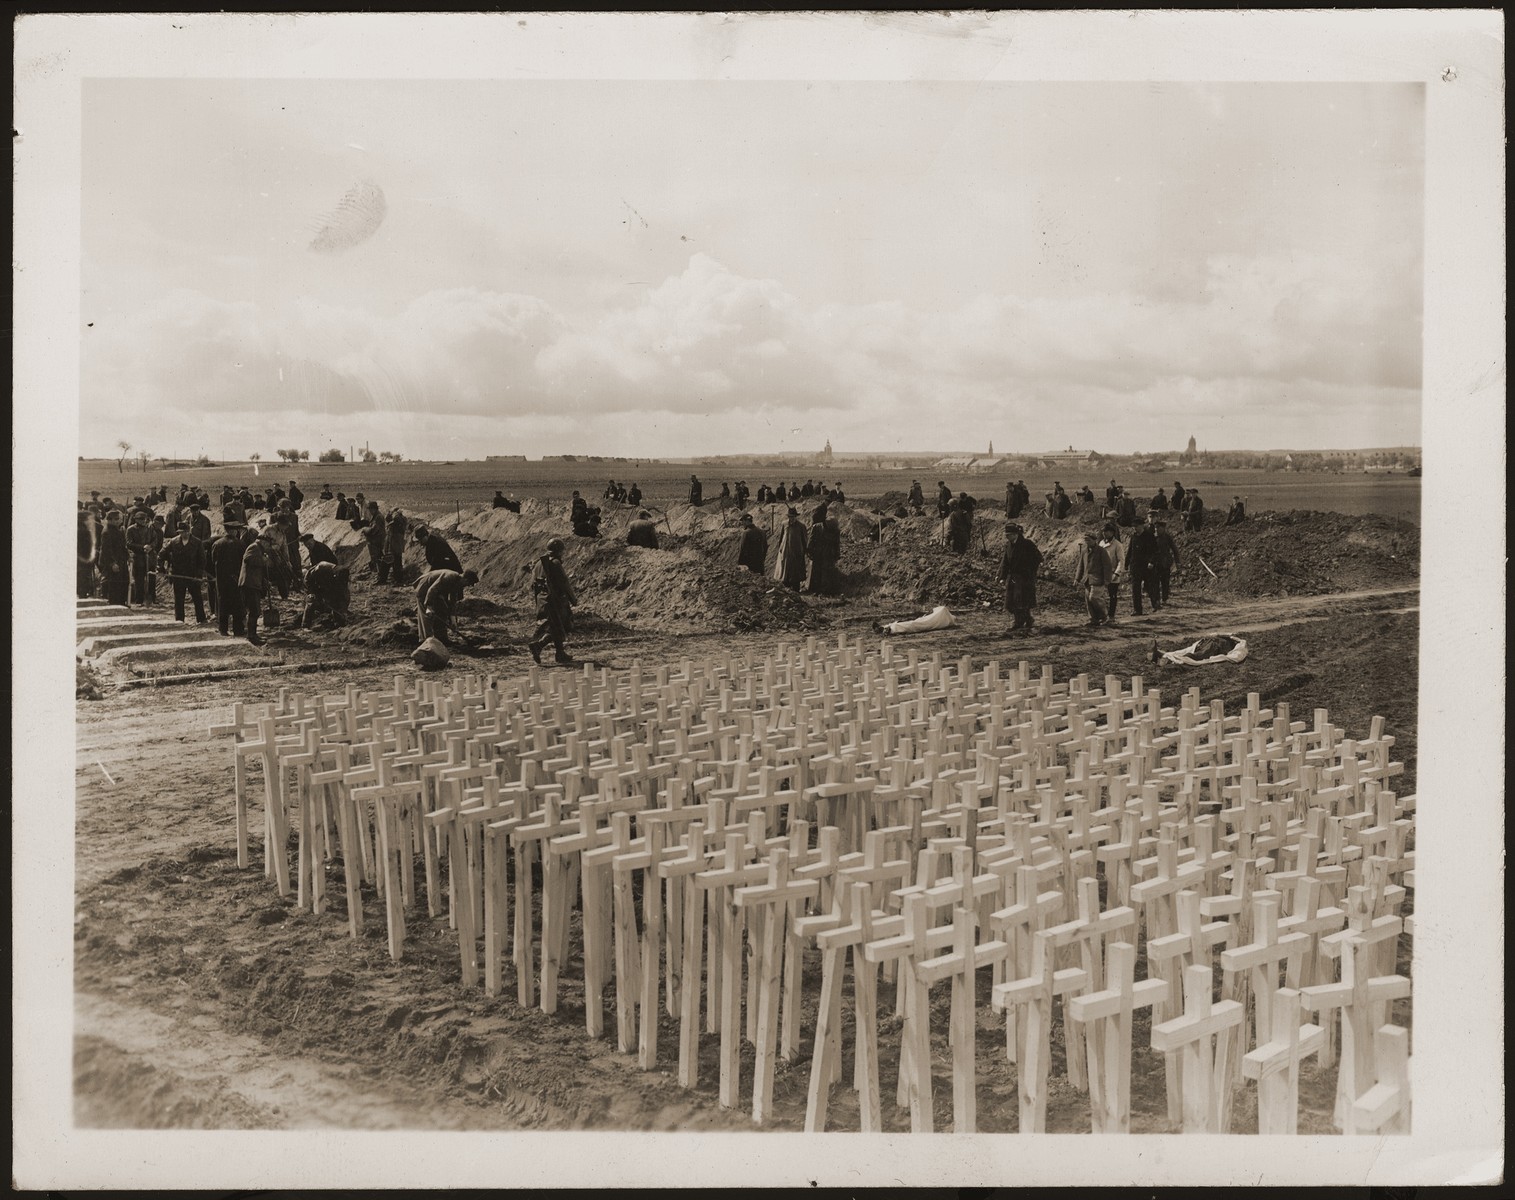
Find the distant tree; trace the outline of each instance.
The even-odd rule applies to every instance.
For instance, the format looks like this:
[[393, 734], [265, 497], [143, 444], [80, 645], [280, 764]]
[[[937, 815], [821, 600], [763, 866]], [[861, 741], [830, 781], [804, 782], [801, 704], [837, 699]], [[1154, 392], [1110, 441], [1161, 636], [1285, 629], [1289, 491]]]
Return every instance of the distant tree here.
[[137, 453], [139, 464], [139, 471], [144, 472], [147, 468], [147, 464], [151, 456], [150, 451], [139, 449]]
[[310, 457], [310, 452], [307, 450], [302, 450], [298, 452], [298, 460], [304, 462], [308, 462]]
[[378, 460], [384, 463], [397, 463], [402, 461], [402, 454], [386, 450], [379, 453]]
[[362, 454], [362, 461], [366, 463], [373, 463], [379, 460], [379, 456], [370, 449], [365, 448]]
[[130, 453], [132, 448], [130, 443], [124, 439], [116, 443], [122, 454], [117, 460], [118, 464], [118, 473], [124, 473], [124, 462], [126, 458]]
[[345, 457], [339, 449], [332, 448], [320, 454], [318, 461], [324, 463], [341, 463], [345, 462]]
[[196, 465], [200, 467], [207, 467], [212, 465], [210, 458], [206, 455], [202, 453], [196, 458]]
[[261, 461], [262, 456], [260, 452], [255, 452], [249, 455], [250, 461], [256, 463]]
[[287, 461], [289, 452], [283, 449], [277, 449], [276, 453], [281, 461]]

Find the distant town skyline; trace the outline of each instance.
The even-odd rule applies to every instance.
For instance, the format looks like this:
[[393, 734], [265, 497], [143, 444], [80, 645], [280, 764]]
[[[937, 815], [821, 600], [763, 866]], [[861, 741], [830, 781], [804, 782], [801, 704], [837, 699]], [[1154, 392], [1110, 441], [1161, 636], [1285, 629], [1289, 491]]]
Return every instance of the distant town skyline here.
[[1424, 91], [1419, 84], [944, 83], [90, 79], [83, 83], [80, 452], [107, 456], [121, 439], [151, 452], [238, 458], [292, 444], [318, 452], [365, 441], [420, 459], [487, 455], [796, 453], [824, 442], [887, 455], [928, 444], [982, 446], [1077, 444], [1116, 454], [1188, 439], [1252, 450], [1294, 439], [1330, 448], [1419, 438]]

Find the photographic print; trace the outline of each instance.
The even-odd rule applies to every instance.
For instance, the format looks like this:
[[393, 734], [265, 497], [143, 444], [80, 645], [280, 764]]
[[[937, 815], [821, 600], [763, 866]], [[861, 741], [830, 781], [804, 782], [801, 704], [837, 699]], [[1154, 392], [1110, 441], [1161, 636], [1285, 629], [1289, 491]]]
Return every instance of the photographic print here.
[[[1496, 60], [1414, 69], [1261, 70], [1237, 48], [1247, 24], [1144, 14], [1139, 37], [1097, 14], [1052, 27], [976, 15], [598, 18], [135, 18], [116, 53], [69, 66], [78, 153], [67, 207], [50, 216], [78, 273], [50, 287], [77, 365], [42, 380], [70, 438], [36, 492], [76, 512], [73, 596], [52, 571], [50, 644], [75, 646], [76, 693], [58, 708], [49, 765], [73, 799], [43, 842], [74, 865], [51, 914], [66, 956], [47, 1087], [71, 1179], [132, 1185], [90, 1153], [132, 1135], [149, 1178], [177, 1146], [269, 1146], [196, 1181], [283, 1184], [313, 1146], [340, 1146], [329, 1183], [472, 1184], [495, 1153], [527, 1152], [520, 1182], [649, 1184], [687, 1155], [686, 1183], [1187, 1182], [1497, 1178], [1503, 1164], [1486, 1107], [1448, 1141], [1442, 1087], [1500, 1044], [1497, 1022], [1447, 1046], [1445, 992], [1499, 988], [1498, 929], [1448, 953], [1476, 886], [1497, 900], [1498, 861], [1468, 841], [1498, 820], [1496, 550], [1447, 526], [1447, 490], [1493, 487], [1501, 447], [1469, 431], [1503, 402], [1497, 319], [1448, 315], [1445, 284], [1443, 93]], [[1077, 29], [1135, 47], [1184, 31], [1226, 50], [1226, 70], [1126, 69], [1078, 50]], [[415, 1176], [437, 1133], [466, 1133], [482, 1159]], [[1063, 70], [1033, 70], [1017, 30], [1061, 41]], [[564, 1160], [566, 1146], [626, 1148], [623, 1167]], [[428, 70], [475, 35], [501, 55]], [[1427, 17], [1385, 44], [1440, 50]], [[382, 1130], [400, 1175], [355, 1147]], [[195, 44], [213, 51], [203, 68], [162, 69]], [[1372, 16], [1322, 23], [1338, 48]], [[1480, 734], [1459, 789], [1445, 768]]]

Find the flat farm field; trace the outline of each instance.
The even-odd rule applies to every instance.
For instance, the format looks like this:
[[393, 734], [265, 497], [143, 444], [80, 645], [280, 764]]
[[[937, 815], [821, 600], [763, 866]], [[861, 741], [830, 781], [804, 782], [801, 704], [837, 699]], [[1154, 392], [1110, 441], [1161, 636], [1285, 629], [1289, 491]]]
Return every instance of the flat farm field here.
[[648, 502], [659, 507], [686, 498], [690, 472], [700, 475], [707, 502], [719, 496], [721, 483], [744, 478], [754, 493], [760, 481], [775, 485], [808, 478], [841, 485], [854, 502], [908, 491], [912, 479], [919, 478], [930, 499], [939, 480], [986, 501], [1001, 500], [1007, 480], [1024, 479], [1035, 503], [1057, 480], [1071, 493], [1086, 484], [1100, 497], [1112, 476], [1138, 498], [1149, 498], [1160, 485], [1171, 491], [1175, 477], [1201, 490], [1209, 509], [1224, 511], [1233, 495], [1242, 495], [1250, 511], [1312, 510], [1358, 515], [1373, 513], [1419, 523], [1422, 480], [1405, 475], [1203, 470], [1160, 474], [1111, 471], [1051, 472], [940, 473], [929, 470], [864, 470], [841, 465], [800, 469], [698, 466], [653, 461], [637, 465], [583, 459], [573, 462], [492, 463], [477, 461], [382, 464], [259, 463], [258, 475], [247, 462], [213, 467], [118, 471], [113, 460], [83, 460], [79, 465], [80, 498], [95, 490], [126, 501], [147, 487], [166, 482], [172, 494], [181, 482], [192, 482], [215, 494], [224, 483], [259, 488], [294, 478], [312, 499], [326, 483], [351, 495], [359, 490], [384, 504], [429, 511], [488, 503], [496, 488], [517, 499], [566, 500], [574, 488], [596, 504], [610, 478], [639, 484]]

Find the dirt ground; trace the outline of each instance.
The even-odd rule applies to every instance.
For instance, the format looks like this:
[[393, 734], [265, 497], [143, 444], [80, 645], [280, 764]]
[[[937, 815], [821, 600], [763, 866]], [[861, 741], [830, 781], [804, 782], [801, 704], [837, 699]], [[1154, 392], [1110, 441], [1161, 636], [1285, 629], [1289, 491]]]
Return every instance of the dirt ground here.
[[[557, 1014], [517, 1008], [508, 963], [504, 998], [462, 988], [447, 920], [414, 919], [402, 963], [390, 962], [378, 921], [356, 943], [347, 936], [341, 892], [320, 918], [278, 898], [254, 844], [250, 870], [235, 867], [230, 747], [206, 733], [238, 700], [259, 706], [286, 687], [314, 694], [381, 685], [415, 670], [406, 654], [416, 644], [408, 589], [378, 588], [358, 576], [352, 624], [334, 632], [275, 631], [263, 666], [171, 685], [147, 677], [82, 679], [77, 719], [74, 1114], [81, 1127], [748, 1130], [749, 1113], [716, 1104], [716, 1038], [703, 1038], [700, 1086], [679, 1089], [670, 1059], [675, 1026], [665, 1019], [660, 1066], [645, 1073], [610, 1041], [585, 1036], [577, 954], [566, 964]], [[924, 652], [1050, 665], [1056, 675], [1139, 675], [1169, 696], [1196, 685], [1234, 710], [1254, 691], [1268, 707], [1285, 700], [1299, 719], [1322, 705], [1351, 737], [1381, 714], [1407, 771], [1400, 792], [1416, 787], [1418, 536], [1410, 524], [1279, 513], [1247, 533], [1211, 529], [1190, 538], [1173, 604], [1159, 613], [1088, 631], [1060, 563], [1073, 529], [1038, 531], [1051, 573], [1034, 633], [1011, 640], [997, 602], [995, 529], [965, 561], [930, 546], [930, 520], [914, 534], [886, 530], [870, 542], [862, 508], [847, 529], [847, 598], [802, 598], [723, 568], [735, 539], [724, 514], [669, 513], [670, 552], [570, 543], [570, 562], [586, 598], [572, 647], [579, 660], [615, 666], [651, 663], [840, 630], [868, 637], [876, 620], [915, 615], [949, 589], [959, 626], [908, 640]], [[461, 618], [466, 640], [453, 667], [508, 677], [524, 672], [531, 614], [519, 577], [561, 516], [523, 511], [517, 539], [485, 527], [506, 517], [460, 511], [445, 532], [486, 581]], [[979, 1129], [1016, 1128], [1015, 1076], [984, 979], [978, 1007]], [[1132, 1097], [1135, 1132], [1168, 1132], [1161, 1057], [1145, 1050], [1146, 1018], [1138, 1018]], [[1198, 668], [1153, 664], [1151, 655], [1219, 631], [1246, 636], [1251, 653], [1243, 664]], [[798, 1059], [778, 1067], [773, 1130], [803, 1127], [813, 1012], [808, 1012]], [[1088, 1101], [1065, 1082], [1060, 1020], [1055, 1028], [1048, 1130], [1087, 1131]], [[898, 1044], [891, 985], [879, 991], [885, 1128], [908, 1130], [908, 1113], [890, 1104]], [[1307, 1064], [1302, 1075], [1300, 1132], [1330, 1133], [1333, 1072]], [[937, 1129], [952, 1123], [945, 1008], [933, 1043]], [[855, 1092], [834, 1089], [830, 1128], [857, 1128]], [[1233, 1129], [1256, 1130], [1256, 1115], [1239, 1092]], [[819, 958], [805, 962], [811, 1005], [818, 987]], [[1222, 580], [1194, 574], [1201, 554]]]

